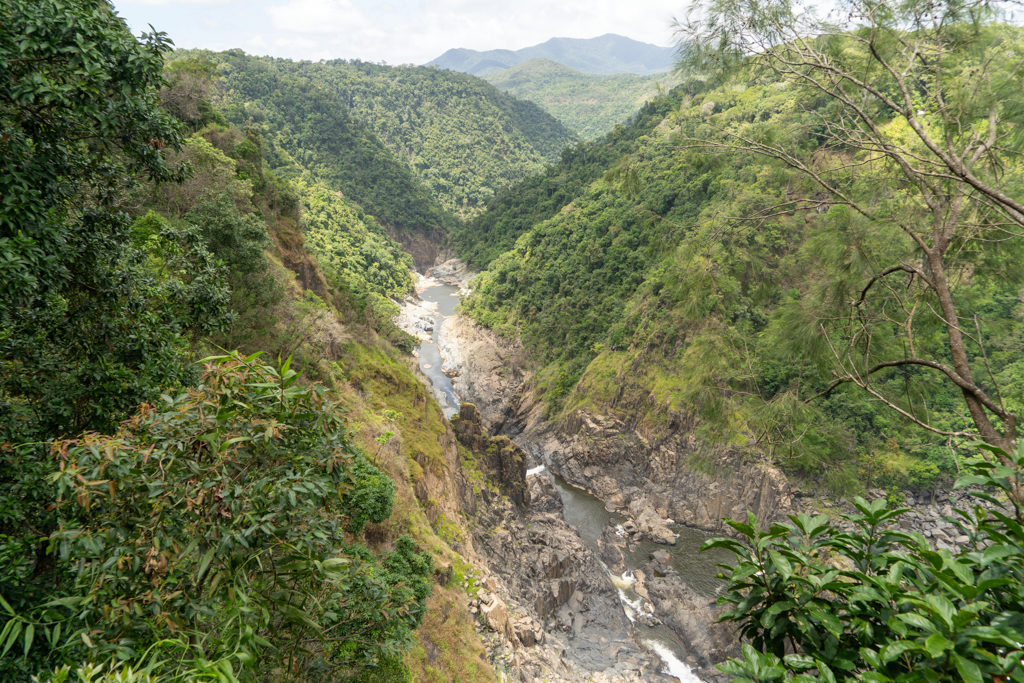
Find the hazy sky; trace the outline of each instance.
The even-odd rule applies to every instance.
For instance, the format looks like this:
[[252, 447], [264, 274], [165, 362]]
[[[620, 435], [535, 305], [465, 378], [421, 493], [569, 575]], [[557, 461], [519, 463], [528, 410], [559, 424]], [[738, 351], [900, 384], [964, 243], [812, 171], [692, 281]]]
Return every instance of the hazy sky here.
[[671, 18], [684, 14], [685, 0], [205, 0], [114, 0], [118, 13], [126, 19], [136, 34], [152, 26], [169, 34], [179, 48], [203, 47], [216, 50], [240, 48], [251, 54], [307, 59], [352, 58], [396, 64], [427, 62], [452, 47], [483, 49], [526, 47], [554, 37], [589, 38], [611, 32], [658, 45], [672, 45]]

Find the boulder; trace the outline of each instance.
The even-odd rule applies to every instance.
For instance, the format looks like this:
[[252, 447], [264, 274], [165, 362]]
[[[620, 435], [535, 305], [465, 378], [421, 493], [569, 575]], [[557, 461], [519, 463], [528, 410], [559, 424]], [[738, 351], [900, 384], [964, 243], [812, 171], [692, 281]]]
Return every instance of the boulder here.
[[501, 634], [514, 643], [518, 642], [517, 636], [510, 623], [506, 605], [502, 599], [495, 595], [489, 595], [490, 602], [481, 602], [480, 612], [486, 625], [494, 632]]
[[462, 403], [458, 415], [453, 417], [451, 421], [457, 439], [465, 446], [478, 455], [481, 468], [486, 476], [495, 483], [500, 491], [521, 508], [528, 507], [530, 500], [530, 495], [526, 477], [527, 453], [505, 435], [490, 437], [487, 430], [483, 425], [480, 413], [473, 403]]
[[634, 518], [637, 529], [644, 536], [657, 543], [669, 545], [675, 545], [678, 536], [669, 527], [671, 521], [660, 516], [650, 503], [646, 499], [640, 498], [632, 501], [629, 506], [629, 511]]

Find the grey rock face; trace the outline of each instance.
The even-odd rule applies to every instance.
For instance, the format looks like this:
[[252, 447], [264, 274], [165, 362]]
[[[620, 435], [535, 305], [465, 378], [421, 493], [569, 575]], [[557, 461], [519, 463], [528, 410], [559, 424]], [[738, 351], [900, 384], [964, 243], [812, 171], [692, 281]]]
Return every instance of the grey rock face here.
[[484, 590], [477, 599], [482, 620], [507, 651], [506, 668], [511, 680], [636, 682], [673, 680], [660, 673], [660, 661], [634, 643], [615, 589], [598, 560], [560, 516], [558, 497], [546, 474], [529, 478], [530, 508], [523, 509], [500, 497], [478, 508], [473, 543], [498, 579], [505, 598]]

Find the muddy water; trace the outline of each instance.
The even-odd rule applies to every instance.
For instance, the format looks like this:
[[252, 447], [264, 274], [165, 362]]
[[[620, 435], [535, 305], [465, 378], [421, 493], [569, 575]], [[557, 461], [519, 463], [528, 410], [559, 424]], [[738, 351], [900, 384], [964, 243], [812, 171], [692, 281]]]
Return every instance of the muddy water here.
[[435, 396], [438, 400], [446, 417], [450, 418], [458, 412], [460, 403], [451, 380], [442, 370], [443, 361], [439, 349], [439, 336], [441, 324], [445, 317], [453, 315], [459, 300], [457, 287], [439, 284], [420, 291], [420, 299], [437, 305], [431, 340], [422, 342], [419, 348], [419, 367], [430, 381], [435, 391]]

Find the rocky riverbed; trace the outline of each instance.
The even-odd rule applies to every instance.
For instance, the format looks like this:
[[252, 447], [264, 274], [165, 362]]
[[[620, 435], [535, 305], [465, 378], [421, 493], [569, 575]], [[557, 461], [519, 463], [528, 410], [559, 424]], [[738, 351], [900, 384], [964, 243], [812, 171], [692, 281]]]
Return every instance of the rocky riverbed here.
[[526, 476], [526, 453], [505, 436], [490, 436], [481, 423], [478, 410], [471, 404], [464, 404], [452, 421], [457, 439], [474, 454], [490, 485], [480, 486], [471, 507], [474, 550], [485, 559], [491, 575], [470, 602], [470, 611], [480, 616], [481, 629], [496, 664], [513, 680], [628, 682], [675, 680], [661, 673], [663, 666], [658, 658], [637, 645], [613, 584], [596, 556], [563, 517], [562, 502], [548, 476]]
[[[529, 506], [513, 505], [501, 518], [479, 518], [477, 528], [489, 531], [475, 540], [496, 577], [496, 589], [482, 596], [476, 607], [486, 623], [503, 621], [492, 615], [511, 612], [526, 615], [523, 628], [498, 626], [489, 630], [493, 645], [504, 642], [505, 658], [526, 681], [541, 671], [570, 680], [658, 680], [659, 671], [672, 667], [674, 675], [663, 680], [717, 680], [719, 675], [712, 665], [737, 641], [726, 629], [712, 629], [716, 613], [713, 595], [694, 593], [670, 561], [663, 572], [657, 563], [637, 576], [654, 581], [655, 591], [638, 597], [633, 586], [646, 591], [646, 582], [613, 576], [630, 570], [624, 566], [613, 573], [596, 555], [596, 536], [585, 544], [561, 508], [565, 487], [557, 494], [546, 474], [530, 477], [528, 497], [510, 481], [508, 466], [491, 461], [487, 468], [497, 476], [509, 501], [531, 500]], [[409, 300], [402, 323], [422, 339], [436, 340], [445, 377], [461, 400], [471, 397], [476, 406], [462, 406], [467, 413], [452, 419], [461, 440], [477, 452], [490, 452], [478, 432], [507, 434], [530, 446], [513, 470], [525, 470], [526, 461], [561, 468], [561, 460], [544, 449], [561, 447], [535, 435], [546, 433], [538, 405], [524, 389], [530, 380], [522, 348], [487, 331], [460, 314], [438, 317], [435, 307]], [[643, 553], [652, 544], [675, 546], [679, 535], [666, 509], [635, 485], [606, 492], [608, 509], [618, 509], [624, 522], [621, 552], [633, 568], [652, 560]], [[572, 560], [556, 564], [572, 574], [551, 580], [545, 559], [525, 564], [506, 554], [509, 547], [529, 547], [530, 543], [551, 548]], [[440, 282], [466, 291], [468, 275], [459, 263], [446, 263], [421, 278], [418, 289], [425, 294]], [[557, 658], [564, 670], [551, 668], [560, 633], [569, 639]], [[706, 583], [715, 572], [710, 559], [699, 569]], [[702, 538], [691, 541], [686, 553], [694, 556]], [[525, 540], [514, 535], [525, 523], [530, 530]], [[466, 423], [481, 425], [467, 436]], [[686, 623], [690, 629], [672, 632]], [[430, 353], [427, 343], [420, 353]]]
[[[472, 597], [470, 610], [479, 616], [479, 627], [496, 667], [512, 680], [630, 682], [679, 680], [661, 672], [666, 667], [660, 658], [636, 642], [634, 630], [619, 601], [618, 592], [598, 558], [562, 516], [562, 501], [547, 475], [526, 477], [527, 453], [505, 435], [490, 436], [475, 406], [463, 404], [457, 416], [447, 409], [457, 439], [473, 453], [485, 481], [473, 484], [473, 495], [463, 496], [463, 511], [471, 520], [472, 540], [465, 550], [475, 557], [482, 573], [480, 586], [467, 586]], [[450, 317], [452, 302], [446, 298], [457, 287], [465, 287], [465, 272], [457, 263], [419, 278], [417, 290], [428, 301], [412, 298], [405, 302], [399, 324], [422, 340], [418, 362], [443, 406], [459, 401], [451, 383], [460, 373], [452, 367], [453, 354], [438, 352], [439, 324]], [[490, 368], [490, 375], [500, 375], [500, 368]]]

